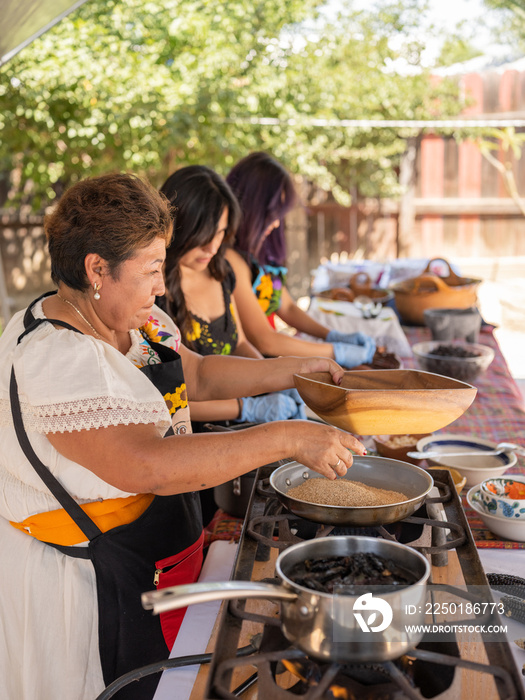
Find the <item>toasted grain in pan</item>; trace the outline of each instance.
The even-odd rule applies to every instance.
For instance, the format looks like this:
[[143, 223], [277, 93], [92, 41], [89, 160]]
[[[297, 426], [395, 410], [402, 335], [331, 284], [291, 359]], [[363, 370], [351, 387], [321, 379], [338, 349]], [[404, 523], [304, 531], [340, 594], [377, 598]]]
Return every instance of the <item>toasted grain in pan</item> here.
[[407, 496], [400, 492], [373, 487], [360, 482], [343, 479], [330, 480], [322, 478], [312, 478], [301, 484], [288, 490], [287, 495], [292, 498], [313, 503], [324, 505], [354, 507], [364, 507], [386, 505], [407, 501]]

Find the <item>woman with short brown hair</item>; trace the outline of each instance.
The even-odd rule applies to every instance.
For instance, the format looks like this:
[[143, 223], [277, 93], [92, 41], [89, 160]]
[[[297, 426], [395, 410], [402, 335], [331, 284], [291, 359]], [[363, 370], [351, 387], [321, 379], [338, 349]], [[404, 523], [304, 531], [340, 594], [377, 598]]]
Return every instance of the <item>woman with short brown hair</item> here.
[[[0, 592], [0, 610], [5, 634], [0, 640], [0, 672], [5, 700], [93, 700], [107, 684], [132, 669], [166, 657], [182, 619], [179, 613], [153, 617], [140, 606], [140, 593], [151, 588], [195, 581], [202, 563], [202, 524], [197, 491], [222, 483], [264, 464], [289, 456], [331, 478], [344, 474], [353, 461], [349, 449], [363, 454], [363, 446], [353, 437], [328, 425], [280, 421], [229, 434], [191, 434], [188, 399], [230, 398], [289, 388], [295, 372], [330, 371], [336, 383], [342, 378], [343, 370], [328, 358], [255, 360], [217, 356], [201, 357], [181, 345], [179, 329], [153, 302], [164, 292], [163, 267], [171, 228], [166, 200], [135, 176], [118, 174], [89, 179], [70, 188], [46, 223], [57, 292], [48, 293], [12, 318], [0, 339], [3, 362], [0, 368]], [[122, 698], [152, 698], [157, 680], [153, 675], [118, 692]]]

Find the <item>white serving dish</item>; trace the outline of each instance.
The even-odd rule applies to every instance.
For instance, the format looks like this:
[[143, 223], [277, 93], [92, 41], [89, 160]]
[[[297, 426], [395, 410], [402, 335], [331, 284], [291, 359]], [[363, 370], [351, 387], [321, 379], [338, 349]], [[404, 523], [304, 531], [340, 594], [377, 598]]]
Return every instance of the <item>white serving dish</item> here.
[[459, 434], [439, 433], [419, 440], [417, 444], [417, 450], [421, 452], [429, 451], [436, 452], [479, 452], [481, 457], [435, 457], [427, 460], [429, 465], [450, 467], [454, 468], [467, 479], [466, 486], [470, 487], [478, 484], [486, 479], [500, 476], [516, 464], [517, 458], [514, 452], [506, 452], [499, 455], [484, 455], [484, 452], [496, 449], [496, 443], [491, 441], [465, 434]]
[[505, 539], [521, 542], [525, 542], [525, 520], [513, 519], [506, 518], [490, 514], [484, 511], [480, 503], [480, 487], [477, 485], [471, 488], [467, 494], [467, 501], [470, 506], [481, 518], [486, 528], [496, 535]]

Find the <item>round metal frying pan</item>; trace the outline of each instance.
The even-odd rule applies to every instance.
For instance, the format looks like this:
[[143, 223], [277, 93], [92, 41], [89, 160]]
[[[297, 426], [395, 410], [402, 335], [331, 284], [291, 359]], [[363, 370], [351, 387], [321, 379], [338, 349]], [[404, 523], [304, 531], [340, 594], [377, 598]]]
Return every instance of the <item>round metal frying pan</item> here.
[[292, 488], [301, 484], [307, 479], [324, 477], [297, 462], [291, 462], [275, 469], [270, 478], [270, 483], [281, 501], [293, 514], [318, 523], [339, 526], [366, 526], [383, 525], [399, 521], [412, 514], [420, 507], [433, 486], [433, 480], [430, 474], [417, 466], [389, 458], [368, 456], [356, 456], [353, 461], [353, 465], [342, 478], [363, 483], [369, 486], [401, 492], [407, 496], [406, 500], [395, 504], [361, 507], [332, 506], [316, 504], [290, 497], [287, 492]]

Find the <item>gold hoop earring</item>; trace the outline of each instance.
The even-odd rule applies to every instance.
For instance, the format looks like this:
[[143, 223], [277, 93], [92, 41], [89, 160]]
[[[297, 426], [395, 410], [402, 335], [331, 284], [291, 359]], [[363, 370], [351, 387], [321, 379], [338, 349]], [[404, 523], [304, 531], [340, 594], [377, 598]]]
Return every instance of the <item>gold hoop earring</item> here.
[[99, 300], [101, 297], [100, 293], [99, 292], [100, 286], [99, 284], [95, 282], [93, 285], [94, 293], [94, 298], [95, 300]]

